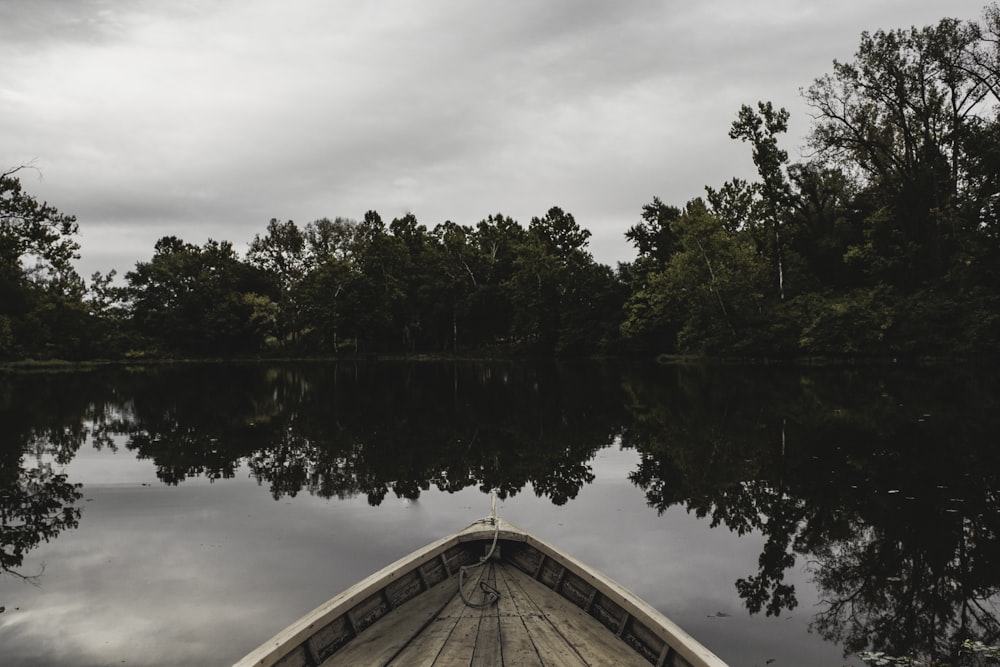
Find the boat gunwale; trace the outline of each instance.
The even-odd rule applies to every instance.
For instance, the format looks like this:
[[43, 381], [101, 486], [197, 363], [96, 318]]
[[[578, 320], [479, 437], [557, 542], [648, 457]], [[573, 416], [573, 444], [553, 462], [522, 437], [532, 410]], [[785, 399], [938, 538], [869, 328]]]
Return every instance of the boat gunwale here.
[[[355, 605], [383, 589], [395, 580], [437, 557], [464, 541], [476, 541], [480, 538], [482, 519], [462, 530], [424, 546], [393, 562], [331, 598], [313, 610], [290, 624], [273, 637], [236, 663], [233, 667], [269, 667], [290, 653], [319, 630], [343, 615]], [[521, 535], [527, 534], [505, 531], [501, 526], [501, 539], [523, 541]], [[496, 531], [491, 525], [488, 531], [491, 536]]]
[[[393, 582], [409, 574], [458, 545], [466, 542], [491, 541], [495, 535], [502, 541], [524, 543], [582, 579], [596, 590], [621, 607], [629, 616], [638, 621], [693, 667], [728, 667], [724, 662], [675, 623], [627, 588], [610, 577], [551, 544], [499, 518], [499, 532], [491, 517], [474, 522], [464, 529], [424, 546], [393, 562], [333, 597], [286, 627], [235, 664], [234, 667], [271, 667], [309, 640], [314, 634], [347, 613], [356, 605], [383, 590]], [[435, 585], [443, 585], [455, 579], [450, 576]]]

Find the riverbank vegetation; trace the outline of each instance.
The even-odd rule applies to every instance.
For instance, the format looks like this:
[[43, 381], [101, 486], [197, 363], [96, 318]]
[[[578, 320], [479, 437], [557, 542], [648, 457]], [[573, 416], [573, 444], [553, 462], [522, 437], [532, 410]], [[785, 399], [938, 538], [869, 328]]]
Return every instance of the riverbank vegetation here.
[[76, 220], [23, 191], [18, 167], [0, 175], [0, 359], [417, 354], [520, 354], [569, 356], [593, 354], [689, 354], [751, 358], [976, 356], [1000, 350], [1000, 12], [994, 3], [977, 22], [945, 18], [934, 26], [863, 33], [853, 61], [840, 62], [802, 91], [813, 116], [807, 160], [793, 163], [782, 145], [790, 115], [769, 101], [741, 107], [728, 134], [746, 145], [758, 176], [706, 187], [706, 195], [683, 203], [637, 203], [637, 220], [622, 222], [637, 258], [613, 268], [596, 262], [588, 250], [589, 231], [558, 206], [523, 224], [498, 212], [472, 225], [448, 221], [429, 227], [410, 214], [386, 222], [373, 210], [360, 220], [323, 218], [304, 225], [272, 219], [241, 254], [230, 241], [211, 240], [200, 246], [169, 235], [157, 240], [151, 256], [120, 277], [97, 273], [87, 282], [74, 271]]

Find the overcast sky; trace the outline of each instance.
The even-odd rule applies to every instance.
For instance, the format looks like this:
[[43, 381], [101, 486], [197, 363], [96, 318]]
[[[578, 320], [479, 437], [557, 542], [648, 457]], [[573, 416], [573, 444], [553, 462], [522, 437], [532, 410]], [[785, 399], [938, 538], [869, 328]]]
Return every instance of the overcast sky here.
[[0, 171], [31, 162], [39, 171], [21, 172], [27, 190], [79, 219], [83, 276], [113, 268], [123, 273], [152, 255], [155, 239], [170, 234], [199, 245], [209, 238], [231, 241], [241, 254], [272, 217], [304, 224], [322, 217], [361, 218], [371, 208], [388, 220], [409, 211], [429, 228], [446, 220], [470, 225], [500, 211], [525, 224], [555, 204], [593, 233], [589, 247], [596, 260], [609, 264], [635, 257], [623, 234], [654, 195], [677, 206], [734, 176], [753, 177], [750, 150], [726, 136], [740, 105], [767, 99], [793, 113], [786, 146], [795, 160], [810, 123], [798, 91], [831, 70], [832, 59], [851, 59], [862, 31], [929, 25], [946, 16], [978, 20], [985, 2], [970, 0], [708, 1], [476, 0], [2, 0], [0, 7]]

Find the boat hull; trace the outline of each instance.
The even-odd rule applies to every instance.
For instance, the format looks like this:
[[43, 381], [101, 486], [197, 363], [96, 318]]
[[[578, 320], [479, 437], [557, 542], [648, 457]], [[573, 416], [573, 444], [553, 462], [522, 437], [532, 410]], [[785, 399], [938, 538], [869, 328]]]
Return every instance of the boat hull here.
[[[313, 610], [241, 660], [235, 667], [335, 667], [341, 664], [629, 664], [680, 667], [726, 667], [721, 660], [666, 617], [618, 583], [548, 543], [502, 520], [485, 519], [416, 551], [386, 567]], [[492, 590], [499, 591], [499, 601], [479, 608], [485, 597]], [[461, 568], [465, 568], [465, 602], [457, 592]]]

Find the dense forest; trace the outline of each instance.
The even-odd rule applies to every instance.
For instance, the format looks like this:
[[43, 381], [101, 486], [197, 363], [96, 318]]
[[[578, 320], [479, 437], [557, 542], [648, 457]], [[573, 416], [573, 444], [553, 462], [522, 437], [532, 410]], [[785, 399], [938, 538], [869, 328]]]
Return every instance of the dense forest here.
[[360, 219], [319, 219], [304, 225], [272, 219], [241, 256], [231, 242], [210, 240], [201, 247], [168, 235], [156, 242], [152, 256], [121, 277], [97, 273], [87, 282], [75, 272], [77, 221], [22, 189], [19, 166], [0, 175], [0, 359], [416, 354], [690, 354], [749, 358], [969, 356], [1000, 352], [1000, 11], [994, 3], [974, 22], [946, 19], [928, 27], [864, 33], [852, 62], [840, 62], [802, 91], [814, 120], [807, 139], [809, 158], [794, 164], [781, 146], [790, 115], [768, 101], [739, 108], [728, 136], [746, 144], [759, 176], [752, 181], [735, 178], [678, 207], [655, 199], [637, 207], [637, 219], [625, 234], [636, 250], [636, 260], [613, 268], [596, 262], [586, 248], [590, 232], [557, 206], [524, 225], [500, 213], [472, 225], [444, 222], [429, 229], [411, 214], [386, 222], [373, 210]]

